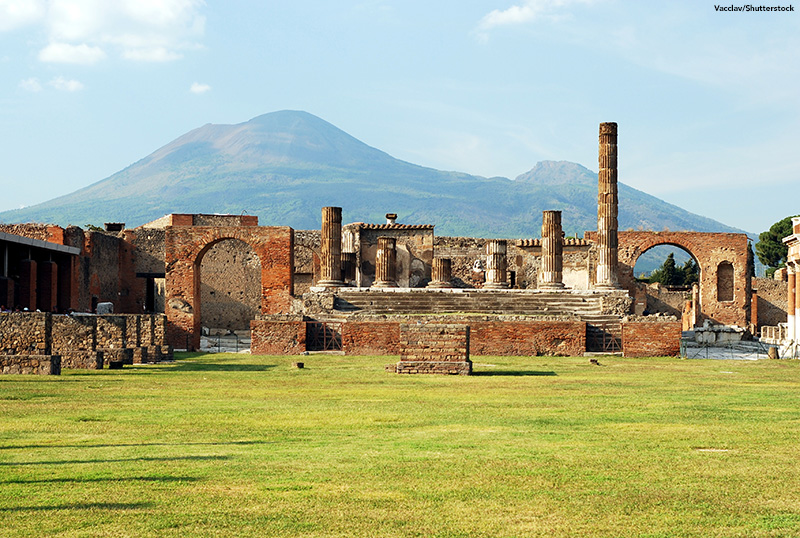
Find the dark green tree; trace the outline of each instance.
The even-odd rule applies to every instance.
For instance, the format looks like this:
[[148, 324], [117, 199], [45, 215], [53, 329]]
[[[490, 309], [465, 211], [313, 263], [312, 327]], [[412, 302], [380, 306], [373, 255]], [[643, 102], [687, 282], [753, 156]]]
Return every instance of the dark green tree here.
[[792, 225], [791, 221], [792, 217], [787, 217], [771, 225], [769, 230], [759, 234], [759, 240], [755, 246], [756, 252], [760, 261], [768, 267], [766, 276], [771, 277], [775, 270], [785, 265], [788, 248], [783, 244], [782, 239], [792, 234]]
[[682, 266], [678, 267], [674, 259], [674, 254], [670, 253], [660, 267], [654, 271], [647, 282], [653, 283], [657, 282], [667, 286], [690, 286], [694, 283], [699, 281], [699, 268], [692, 258], [688, 259]]
[[699, 267], [691, 257], [683, 265], [680, 270], [682, 278], [682, 286], [690, 286], [695, 283], [699, 282]]

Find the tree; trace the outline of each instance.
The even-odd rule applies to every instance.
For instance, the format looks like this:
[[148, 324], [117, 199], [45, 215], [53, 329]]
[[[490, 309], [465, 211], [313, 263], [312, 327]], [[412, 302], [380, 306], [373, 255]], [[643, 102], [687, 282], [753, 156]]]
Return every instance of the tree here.
[[759, 240], [755, 246], [756, 252], [760, 261], [768, 267], [767, 272], [767, 276], [771, 276], [777, 268], [785, 266], [788, 247], [782, 241], [783, 238], [792, 234], [792, 217], [787, 217], [771, 225], [769, 230], [759, 234]]
[[657, 282], [667, 286], [690, 286], [699, 280], [699, 268], [692, 258], [688, 259], [681, 267], [677, 267], [674, 258], [674, 254], [670, 253], [660, 267], [654, 271], [647, 282], [653, 283]]

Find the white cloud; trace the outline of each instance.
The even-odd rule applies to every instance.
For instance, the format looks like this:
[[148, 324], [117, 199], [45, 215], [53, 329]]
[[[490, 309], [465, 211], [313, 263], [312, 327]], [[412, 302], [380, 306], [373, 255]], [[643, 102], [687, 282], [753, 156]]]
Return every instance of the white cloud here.
[[0, 0], [0, 31], [7, 31], [29, 24], [33, 23], [41, 19], [45, 12], [43, 1], [33, 0]]
[[484, 16], [478, 24], [477, 33], [478, 39], [485, 43], [488, 39], [489, 31], [497, 27], [511, 25], [528, 23], [542, 18], [559, 19], [564, 17], [563, 10], [573, 4], [587, 4], [592, 3], [596, 0], [527, 0], [519, 5], [514, 5], [504, 10], [495, 9]]
[[194, 82], [190, 88], [191, 93], [200, 94], [205, 93], [211, 90], [211, 86], [207, 84]]
[[96, 46], [90, 46], [86, 44], [74, 45], [66, 43], [52, 43], [41, 50], [38, 57], [40, 61], [52, 63], [61, 63], [92, 64], [106, 57], [106, 53], [100, 48]]
[[205, 18], [200, 12], [206, 3], [202, 0], [59, 0], [0, 0], [0, 32], [26, 24], [37, 24], [43, 27], [43, 35], [49, 43], [39, 53], [40, 60], [48, 62], [81, 63], [94, 63], [110, 54], [134, 61], [161, 62], [182, 58], [182, 51], [197, 49], [205, 28]]
[[67, 79], [63, 77], [56, 77], [47, 83], [56, 90], [72, 92], [82, 90], [84, 87], [82, 83], [76, 80], [72, 79]]
[[35, 78], [30, 78], [20, 81], [19, 87], [25, 90], [33, 92], [39, 92], [43, 89], [38, 79], [34, 77]]

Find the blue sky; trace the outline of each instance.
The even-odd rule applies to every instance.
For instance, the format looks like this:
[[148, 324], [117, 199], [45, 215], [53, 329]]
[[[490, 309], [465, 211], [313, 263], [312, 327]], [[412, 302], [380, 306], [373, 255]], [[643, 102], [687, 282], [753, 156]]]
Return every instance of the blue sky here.
[[276, 2], [235, 0], [0, 0], [0, 210], [35, 204], [101, 180], [192, 129], [207, 123], [239, 123], [268, 112], [285, 109], [306, 110], [397, 158], [432, 167], [487, 176], [517, 177], [542, 160], [569, 160], [597, 171], [597, 131], [599, 122], [616, 121], [619, 125], [620, 181], [682, 207], [754, 233], [787, 215], [800, 213], [800, 12], [721, 12], [712, 1], [534, 0], [361, 0]]

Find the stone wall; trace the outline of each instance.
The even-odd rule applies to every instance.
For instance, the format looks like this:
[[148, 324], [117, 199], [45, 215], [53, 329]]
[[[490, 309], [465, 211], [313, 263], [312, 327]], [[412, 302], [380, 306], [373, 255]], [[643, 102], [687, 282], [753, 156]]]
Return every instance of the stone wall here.
[[757, 294], [757, 324], [759, 328], [765, 326], [776, 326], [780, 323], [786, 323], [787, 319], [787, 282], [778, 280], [762, 278], [753, 278], [753, 289]]
[[23, 374], [46, 375], [60, 375], [61, 371], [61, 358], [56, 355], [0, 355], [0, 373], [5, 374]]
[[294, 355], [301, 354], [306, 351], [306, 323], [302, 321], [288, 321], [254, 320], [250, 322], [251, 340], [251, 354], [258, 355]]
[[651, 314], [660, 313], [675, 316], [680, 318], [686, 301], [691, 299], [691, 290], [687, 291], [673, 291], [658, 283], [654, 283], [645, 285], [645, 291], [647, 300], [646, 311]]
[[164, 341], [165, 315], [110, 315], [106, 316], [84, 315], [55, 315], [48, 313], [0, 313], [0, 355], [60, 355], [63, 368], [102, 368], [104, 362], [153, 362], [172, 359], [172, 350]]
[[624, 357], [643, 357], [676, 356], [680, 353], [681, 322], [657, 322], [627, 322], [622, 324], [622, 339]]
[[201, 325], [212, 329], [241, 330], [249, 330], [250, 321], [256, 318], [260, 312], [261, 288], [260, 276], [261, 272], [260, 260], [251, 247], [242, 241], [230, 239], [221, 241], [213, 245], [203, 256], [201, 263], [201, 300], [203, 306], [201, 320]]
[[[436, 257], [451, 258], [452, 274], [457, 287], [475, 287], [480, 285], [483, 275], [472, 270], [477, 260], [484, 266], [486, 262], [485, 245], [488, 239], [461, 237], [434, 237], [434, 252]], [[538, 284], [538, 274], [541, 264], [541, 243], [539, 239], [527, 239], [525, 240], [508, 240], [507, 263], [509, 284], [518, 289], [535, 289]], [[582, 239], [566, 238], [563, 249], [563, 264], [562, 271], [564, 284], [569, 288], [585, 290], [590, 288], [590, 244]]]
[[430, 323], [424, 324], [400, 324], [400, 360], [396, 366], [396, 373], [415, 374], [445, 374], [468, 375], [472, 372], [472, 364], [470, 360], [470, 327], [466, 325]]
[[311, 286], [313, 286], [319, 278], [320, 265], [321, 234], [320, 230], [295, 230], [294, 251], [294, 296], [299, 297], [308, 292]]
[[25, 312], [27, 313], [0, 313], [0, 355], [50, 355], [52, 347], [52, 315], [48, 313]]

